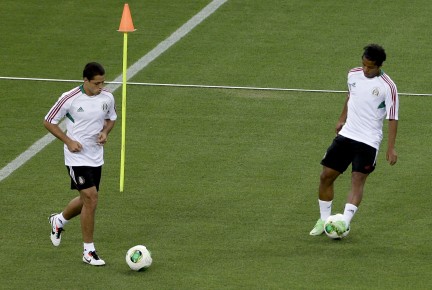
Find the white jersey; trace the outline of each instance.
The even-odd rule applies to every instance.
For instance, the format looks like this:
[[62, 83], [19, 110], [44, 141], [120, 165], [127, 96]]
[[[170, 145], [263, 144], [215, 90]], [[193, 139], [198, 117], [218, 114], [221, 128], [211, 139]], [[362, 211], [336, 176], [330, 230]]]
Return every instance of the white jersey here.
[[100, 94], [93, 96], [86, 95], [82, 85], [61, 95], [61, 96], [45, 117], [45, 120], [50, 123], [57, 124], [65, 117], [67, 136], [73, 140], [77, 141], [83, 146], [81, 151], [73, 153], [68, 150], [65, 143], [64, 148], [65, 166], [90, 166], [95, 167], [100, 166], [104, 163], [103, 156], [103, 147], [97, 143], [98, 135], [103, 129], [105, 118], [113, 121], [117, 119], [114, 96], [109, 92], [103, 89]]
[[394, 82], [383, 71], [380, 75], [373, 78], [366, 78], [361, 67], [350, 70], [348, 74], [348, 84], [349, 92], [348, 109], [346, 122], [340, 131], [339, 134], [351, 139], [370, 145], [378, 150], [383, 137], [382, 127], [384, 118], [398, 120], [398, 114], [399, 102], [397, 88]]

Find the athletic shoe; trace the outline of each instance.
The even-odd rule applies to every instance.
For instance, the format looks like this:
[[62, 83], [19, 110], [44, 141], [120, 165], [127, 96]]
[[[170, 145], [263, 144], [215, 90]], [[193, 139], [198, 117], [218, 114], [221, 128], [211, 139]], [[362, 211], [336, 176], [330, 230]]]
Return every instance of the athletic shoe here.
[[319, 218], [315, 225], [313, 229], [310, 231], [310, 235], [315, 236], [321, 235], [324, 231], [324, 220], [320, 219]]
[[333, 229], [336, 231], [339, 236], [340, 236], [346, 232], [348, 228], [347, 227], [346, 222], [341, 220], [342, 221], [336, 221], [332, 222]]
[[97, 251], [89, 251], [91, 252], [83, 253], [83, 262], [92, 265], [97, 266], [101, 266], [105, 265], [105, 264], [104, 260], [100, 259], [96, 252]]
[[56, 225], [57, 215], [59, 214], [55, 213], [49, 217], [49, 222], [51, 225], [51, 232], [50, 237], [53, 245], [55, 246], [59, 246], [61, 241], [61, 234], [63, 230], [63, 228]]

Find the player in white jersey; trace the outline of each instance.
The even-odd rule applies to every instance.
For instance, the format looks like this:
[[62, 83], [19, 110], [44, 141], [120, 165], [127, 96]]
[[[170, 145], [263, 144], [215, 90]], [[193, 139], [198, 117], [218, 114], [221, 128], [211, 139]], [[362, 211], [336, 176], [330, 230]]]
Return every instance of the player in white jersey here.
[[351, 221], [362, 200], [364, 187], [367, 177], [375, 168], [377, 155], [383, 136], [383, 125], [384, 119], [388, 119], [388, 134], [386, 158], [390, 165], [396, 164], [397, 156], [395, 145], [397, 131], [399, 100], [396, 85], [381, 69], [383, 63], [386, 59], [386, 53], [380, 45], [370, 44], [364, 48], [362, 59], [362, 67], [351, 69], [348, 74], [348, 84], [349, 92], [340, 117], [336, 126], [337, 135], [328, 149], [322, 161], [323, 169], [320, 176], [319, 193], [319, 201], [320, 217], [309, 235], [321, 235], [324, 231], [324, 222], [331, 214], [332, 203], [334, 196], [334, 181], [352, 164], [351, 189], [348, 195], [343, 215], [343, 221], [334, 223], [334, 229], [340, 234], [349, 229]]
[[[114, 98], [111, 93], [103, 89], [105, 78], [105, 69], [98, 63], [93, 62], [87, 64], [83, 71], [83, 84], [63, 94], [49, 111], [44, 120], [44, 126], [56, 137], [64, 143], [64, 150], [65, 164], [71, 179], [71, 189], [79, 190], [79, 196], [71, 200], [60, 214], [52, 214], [49, 218], [51, 226], [51, 240], [54, 246], [59, 246], [63, 229], [69, 220], [80, 214], [82, 235], [84, 244], [83, 261], [88, 264], [99, 266], [106, 263], [97, 255], [93, 239], [95, 220], [95, 213], [98, 201], [98, 195], [102, 166], [104, 162], [103, 155], [103, 146], [107, 141], [107, 137], [114, 126], [117, 117]], [[66, 123], [67, 134], [59, 128], [59, 122], [64, 119]]]

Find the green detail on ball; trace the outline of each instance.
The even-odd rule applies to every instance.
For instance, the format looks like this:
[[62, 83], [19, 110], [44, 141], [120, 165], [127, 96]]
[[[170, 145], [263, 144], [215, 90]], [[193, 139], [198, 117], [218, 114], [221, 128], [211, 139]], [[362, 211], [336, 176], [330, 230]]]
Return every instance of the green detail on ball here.
[[132, 262], [136, 263], [140, 261], [142, 257], [142, 252], [138, 250], [135, 250], [133, 254], [132, 254], [130, 259], [131, 259]]

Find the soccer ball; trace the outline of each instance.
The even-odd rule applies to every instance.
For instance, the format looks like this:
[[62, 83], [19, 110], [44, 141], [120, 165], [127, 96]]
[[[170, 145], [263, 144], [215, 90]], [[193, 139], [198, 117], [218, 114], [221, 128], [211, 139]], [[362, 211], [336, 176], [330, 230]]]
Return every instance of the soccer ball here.
[[144, 245], [136, 245], [128, 250], [126, 254], [126, 261], [128, 265], [132, 270], [137, 271], [144, 270], [148, 268], [152, 263], [152, 259], [151, 254], [148, 250]]
[[343, 220], [343, 215], [341, 214], [335, 214], [337, 215], [332, 215], [326, 219], [324, 226], [324, 230], [327, 236], [331, 238], [332, 239], [341, 239], [345, 237], [349, 234], [350, 230], [350, 227], [343, 233], [340, 235], [335, 231], [331, 224], [334, 222]]

